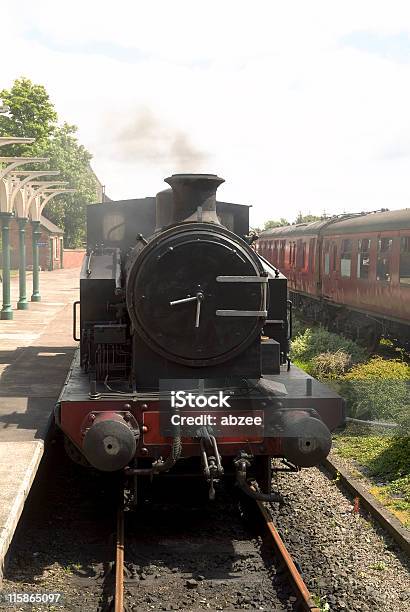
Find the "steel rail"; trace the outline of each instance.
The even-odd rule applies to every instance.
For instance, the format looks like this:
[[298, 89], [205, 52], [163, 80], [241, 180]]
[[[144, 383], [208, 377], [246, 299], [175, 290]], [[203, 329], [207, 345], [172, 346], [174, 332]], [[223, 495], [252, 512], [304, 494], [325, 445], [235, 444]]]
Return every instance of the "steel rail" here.
[[359, 505], [372, 515], [373, 518], [384, 528], [406, 555], [410, 555], [410, 533], [398, 519], [370, 493], [358, 482], [356, 478], [352, 477], [344, 467], [336, 463], [328, 456], [321, 464], [326, 471], [334, 478], [339, 485], [346, 490], [356, 499], [358, 499]]
[[262, 515], [269, 533], [272, 538], [275, 548], [279, 556], [284, 563], [286, 567], [290, 577], [295, 593], [299, 600], [301, 609], [311, 612], [320, 612], [320, 610], [313, 601], [312, 597], [307, 587], [297, 569], [283, 541], [280, 536], [272, 519], [269, 513], [261, 501], [255, 501]]
[[117, 612], [124, 612], [124, 515], [123, 500], [121, 500], [117, 513], [117, 523], [116, 546], [115, 577], [114, 611]]

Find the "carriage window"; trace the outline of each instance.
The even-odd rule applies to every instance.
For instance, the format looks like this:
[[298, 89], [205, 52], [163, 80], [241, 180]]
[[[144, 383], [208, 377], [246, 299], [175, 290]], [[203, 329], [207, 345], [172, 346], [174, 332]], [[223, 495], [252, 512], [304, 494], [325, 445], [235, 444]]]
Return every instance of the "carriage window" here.
[[302, 240], [298, 240], [296, 244], [296, 263], [298, 268], [303, 268], [302, 253], [302, 247], [303, 243]]
[[282, 266], [284, 265], [285, 258], [286, 240], [281, 240], [280, 243], [279, 261], [279, 265]]
[[377, 261], [377, 269], [376, 276], [377, 280], [389, 282], [391, 278], [390, 273], [390, 259], [392, 247], [393, 240], [388, 238], [383, 238], [378, 240]]
[[341, 276], [350, 278], [351, 274], [351, 270], [352, 248], [352, 240], [342, 240], [341, 259]]
[[297, 266], [300, 270], [305, 268], [306, 256], [306, 244], [307, 243], [302, 240], [298, 240], [297, 243], [297, 252], [296, 254]]
[[333, 254], [332, 263], [332, 272], [336, 272], [337, 268], [337, 244], [333, 243], [332, 250], [332, 256]]
[[324, 261], [324, 271], [325, 275], [329, 275], [330, 269], [330, 260], [329, 243], [327, 240], [325, 243], [324, 252], [325, 250]]
[[296, 261], [296, 242], [292, 241], [294, 242], [290, 242], [289, 255], [289, 264], [291, 267], [295, 267]]
[[311, 238], [309, 242], [309, 271], [313, 271], [315, 256], [315, 238]]
[[358, 241], [357, 267], [357, 278], [366, 279], [369, 277], [370, 257], [370, 239], [363, 239]]
[[410, 236], [408, 237], [401, 237], [400, 250], [400, 283], [405, 284], [410, 286]]
[[278, 263], [278, 240], [276, 240], [274, 241], [273, 252], [273, 262], [276, 266]]

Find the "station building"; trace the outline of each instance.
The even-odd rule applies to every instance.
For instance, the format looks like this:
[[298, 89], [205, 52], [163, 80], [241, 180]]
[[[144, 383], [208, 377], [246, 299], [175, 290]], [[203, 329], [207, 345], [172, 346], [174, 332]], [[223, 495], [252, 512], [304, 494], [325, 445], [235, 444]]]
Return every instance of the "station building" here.
[[[39, 263], [41, 270], [48, 270], [57, 269], [63, 267], [62, 258], [63, 260], [63, 241], [64, 231], [42, 215], [40, 225], [41, 235], [38, 241], [39, 253]], [[13, 218], [10, 223], [10, 252], [11, 268], [16, 270], [19, 266], [19, 231], [17, 219]], [[30, 223], [27, 223], [25, 232], [26, 238], [26, 264], [28, 270], [32, 269], [32, 228]]]
[[[84, 249], [65, 249], [63, 243], [64, 231], [49, 220], [45, 216], [41, 216], [41, 220], [40, 224], [41, 234], [38, 241], [39, 253], [39, 265], [42, 271], [55, 269], [76, 267], [80, 266], [85, 252]], [[18, 269], [19, 265], [19, 234], [18, 221], [13, 217], [10, 222], [10, 251], [11, 269]], [[32, 228], [30, 223], [27, 223], [25, 232], [26, 238], [26, 270], [32, 270]], [[0, 252], [0, 267], [2, 267], [2, 257]]]

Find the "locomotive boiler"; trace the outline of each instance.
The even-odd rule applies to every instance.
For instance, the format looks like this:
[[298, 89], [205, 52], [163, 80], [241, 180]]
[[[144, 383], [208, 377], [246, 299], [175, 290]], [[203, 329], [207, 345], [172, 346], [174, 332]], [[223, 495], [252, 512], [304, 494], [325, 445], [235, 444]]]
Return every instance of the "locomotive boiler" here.
[[343, 401], [338, 395], [290, 364], [288, 354], [291, 320], [286, 278], [252, 248], [248, 206], [216, 201], [216, 190], [224, 180], [213, 174], [175, 174], [165, 180], [170, 187], [151, 198], [104, 203], [87, 207], [87, 252], [81, 272], [79, 302], [74, 304], [74, 336], [81, 344], [55, 411], [56, 422], [65, 434], [65, 447], [73, 460], [106, 472], [123, 470], [128, 476], [147, 482], [171, 476], [205, 476], [211, 498], [215, 495], [214, 482], [234, 480], [244, 492], [259, 499], [275, 499], [271, 491], [271, 457], [282, 458], [286, 470], [316, 465], [330, 452], [331, 432], [343, 421]]

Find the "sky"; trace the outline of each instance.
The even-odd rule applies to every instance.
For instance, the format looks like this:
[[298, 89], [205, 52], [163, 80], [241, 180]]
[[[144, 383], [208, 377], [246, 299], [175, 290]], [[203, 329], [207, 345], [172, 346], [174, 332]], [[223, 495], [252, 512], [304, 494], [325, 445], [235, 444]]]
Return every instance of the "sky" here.
[[218, 199], [252, 205], [251, 224], [259, 227], [268, 219], [286, 218], [293, 222], [299, 211], [315, 214], [410, 208], [410, 2], [390, 0], [286, 0], [206, 0], [69, 0], [21, 0], [16, 3], [1, 3], [0, 88], [10, 88], [14, 79], [23, 75], [45, 86], [62, 121], [77, 124], [79, 139], [93, 155], [92, 166], [112, 199], [149, 196], [168, 186], [162, 180], [175, 172], [211, 172], [227, 181], [218, 189]]

